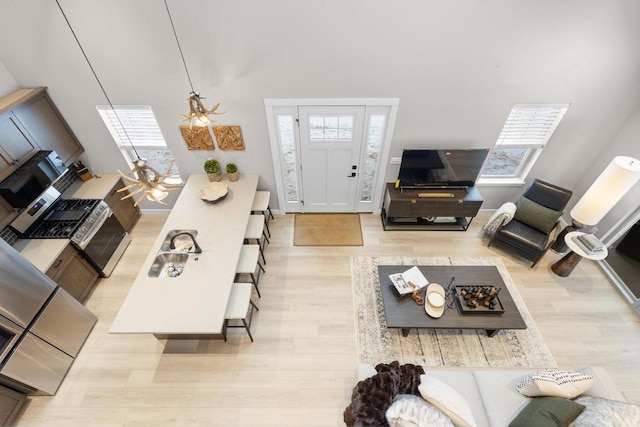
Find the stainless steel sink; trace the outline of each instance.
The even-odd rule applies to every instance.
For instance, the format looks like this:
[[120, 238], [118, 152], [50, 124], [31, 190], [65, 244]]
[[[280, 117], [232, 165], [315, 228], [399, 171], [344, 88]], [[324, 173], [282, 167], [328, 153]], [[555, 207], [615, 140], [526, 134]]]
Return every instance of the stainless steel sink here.
[[169, 278], [178, 277], [183, 271], [189, 257], [189, 253], [179, 252], [168, 252], [166, 253], [159, 253], [154, 260], [154, 261], [148, 272], [148, 277], [163, 278]]
[[170, 246], [171, 239], [178, 234], [186, 232], [192, 234], [194, 238], [197, 236], [197, 230], [191, 229], [176, 229], [168, 232], [160, 248], [160, 252], [183, 251], [189, 251], [193, 250], [193, 241], [189, 236], [185, 235], [180, 236], [176, 238], [175, 242], [176, 249], [171, 249]]

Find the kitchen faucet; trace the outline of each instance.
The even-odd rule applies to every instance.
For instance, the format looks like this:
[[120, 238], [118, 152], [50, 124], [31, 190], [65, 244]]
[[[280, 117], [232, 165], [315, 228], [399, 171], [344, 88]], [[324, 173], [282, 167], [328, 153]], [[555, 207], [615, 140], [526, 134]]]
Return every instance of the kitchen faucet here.
[[194, 248], [194, 253], [201, 253], [202, 251], [201, 247], [200, 247], [196, 241], [195, 237], [189, 232], [179, 232], [172, 237], [170, 241], [170, 249], [175, 249], [175, 245], [174, 241], [178, 236], [183, 235], [187, 235], [190, 237], [193, 242], [195, 249]]

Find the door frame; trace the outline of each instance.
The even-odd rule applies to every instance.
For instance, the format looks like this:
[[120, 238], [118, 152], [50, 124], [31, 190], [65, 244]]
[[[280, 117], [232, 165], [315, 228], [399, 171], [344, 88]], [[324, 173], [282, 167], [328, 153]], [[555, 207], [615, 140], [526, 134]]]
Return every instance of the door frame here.
[[[640, 220], [640, 206], [620, 220], [609, 230], [605, 233], [601, 239], [604, 245], [608, 248], [621, 238], [635, 224]], [[640, 315], [640, 300], [629, 290], [624, 282], [618, 275], [612, 267], [607, 263], [606, 259], [596, 262], [609, 278], [618, 291], [638, 315]]]
[[[267, 124], [272, 156], [272, 160], [275, 179], [279, 210], [281, 214], [287, 213], [287, 204], [281, 159], [282, 155], [276, 125], [276, 109], [289, 108], [297, 113], [299, 107], [332, 106], [365, 106], [365, 134], [368, 128], [368, 114], [378, 112], [382, 109], [387, 109], [387, 122], [378, 157], [377, 172], [375, 178], [371, 202], [365, 202], [371, 209], [365, 208], [362, 201], [356, 200], [356, 212], [369, 212], [379, 214], [381, 210], [382, 194], [385, 181], [386, 169], [389, 159], [392, 138], [394, 130], [399, 102], [399, 98], [305, 98], [303, 99], [265, 99], [264, 102], [267, 119]], [[296, 160], [300, 166], [300, 144], [299, 137], [297, 134], [295, 139], [296, 149]], [[361, 158], [366, 149], [366, 139], [361, 152]], [[356, 196], [360, 196], [359, 189]]]

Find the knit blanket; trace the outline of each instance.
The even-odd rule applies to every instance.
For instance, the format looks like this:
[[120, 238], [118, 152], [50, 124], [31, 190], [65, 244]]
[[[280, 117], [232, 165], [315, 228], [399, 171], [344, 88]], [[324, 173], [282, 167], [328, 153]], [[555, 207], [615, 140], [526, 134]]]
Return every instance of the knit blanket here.
[[498, 209], [494, 213], [483, 227], [483, 229], [488, 235], [494, 232], [503, 225], [507, 224], [512, 219], [515, 214], [516, 210], [516, 205], [511, 202], [507, 202]]

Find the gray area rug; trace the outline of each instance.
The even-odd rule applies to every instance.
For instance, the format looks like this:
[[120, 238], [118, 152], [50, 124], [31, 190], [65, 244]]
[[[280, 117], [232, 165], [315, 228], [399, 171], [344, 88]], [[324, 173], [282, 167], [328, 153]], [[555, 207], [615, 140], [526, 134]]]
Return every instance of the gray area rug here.
[[[374, 364], [396, 360], [402, 363], [411, 363], [429, 367], [481, 367], [504, 368], [510, 367], [547, 368], [557, 366], [515, 285], [501, 259], [492, 257], [478, 258], [418, 257], [351, 257], [351, 270], [358, 352], [359, 361]], [[502, 277], [528, 328], [524, 330], [503, 330], [493, 337], [489, 338], [484, 330], [411, 330], [409, 336], [403, 338], [400, 329], [387, 329], [377, 269], [378, 265], [495, 265]]]

